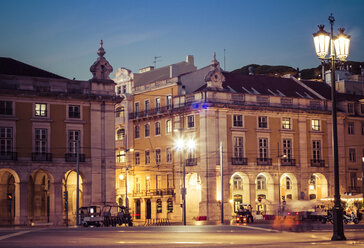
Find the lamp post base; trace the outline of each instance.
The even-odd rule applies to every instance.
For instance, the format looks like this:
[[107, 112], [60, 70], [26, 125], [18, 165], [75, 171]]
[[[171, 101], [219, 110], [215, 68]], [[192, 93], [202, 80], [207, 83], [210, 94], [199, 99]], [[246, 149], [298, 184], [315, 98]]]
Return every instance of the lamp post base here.
[[346, 238], [344, 234], [343, 223], [343, 209], [340, 205], [338, 206], [334, 206], [333, 209], [333, 222], [334, 220], [333, 227], [333, 235], [331, 239], [332, 241], [339, 240], [346, 240]]

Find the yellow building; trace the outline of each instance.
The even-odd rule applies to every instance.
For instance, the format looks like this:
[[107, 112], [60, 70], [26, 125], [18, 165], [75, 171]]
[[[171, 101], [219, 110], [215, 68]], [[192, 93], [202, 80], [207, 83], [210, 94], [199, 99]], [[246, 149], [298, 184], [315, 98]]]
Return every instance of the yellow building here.
[[[331, 101], [308, 84], [291, 77], [283, 78], [228, 73], [221, 70], [215, 57], [210, 65], [198, 70], [193, 68], [188, 72], [172, 74], [176, 65], [169, 66], [169, 73], [165, 73], [168, 67], [147, 70], [136, 76], [129, 72], [130, 77], [117, 85], [127, 85], [129, 90], [121, 104], [124, 110], [125, 121], [117, 126], [116, 131], [124, 128], [124, 142], [116, 152], [123, 158], [116, 172], [117, 182], [117, 197], [124, 203], [126, 191], [131, 210], [137, 220], [168, 218], [171, 222], [182, 221], [183, 211], [182, 205], [183, 171], [185, 167], [187, 222], [206, 217], [210, 221], [219, 221], [221, 214], [221, 199], [223, 199], [224, 219], [229, 221], [241, 204], [251, 205], [256, 214], [275, 214], [279, 206], [289, 206], [295, 201], [302, 200], [310, 202], [312, 207], [321, 199], [332, 197], [334, 192], [333, 177], [333, 164], [331, 144]], [[363, 149], [364, 141], [359, 136], [355, 141], [344, 133], [347, 128], [347, 113], [339, 112], [338, 117], [339, 144], [350, 145]], [[347, 150], [339, 147], [341, 184], [339, 189], [343, 195], [351, 184], [347, 179], [351, 167], [347, 163]], [[175, 143], [182, 138], [185, 143], [184, 149], [178, 150]], [[360, 114], [357, 118], [359, 123], [364, 115]], [[223, 183], [221, 184], [221, 164], [223, 173]], [[359, 168], [359, 161], [354, 168]]]
[[89, 81], [82, 81], [70, 80], [9, 58], [0, 58], [1, 69], [0, 78], [0, 212], [0, 224], [14, 224], [23, 225], [44, 223], [56, 225], [64, 224], [68, 216], [68, 224], [75, 224], [76, 204], [76, 159], [79, 152], [80, 182], [80, 205], [101, 205], [105, 203], [113, 203], [115, 198], [114, 173], [115, 169], [114, 148], [114, 111], [116, 101], [114, 83], [108, 76], [113, 69], [103, 57], [104, 53], [102, 43], [98, 53], [99, 57], [90, 69], [94, 77]]

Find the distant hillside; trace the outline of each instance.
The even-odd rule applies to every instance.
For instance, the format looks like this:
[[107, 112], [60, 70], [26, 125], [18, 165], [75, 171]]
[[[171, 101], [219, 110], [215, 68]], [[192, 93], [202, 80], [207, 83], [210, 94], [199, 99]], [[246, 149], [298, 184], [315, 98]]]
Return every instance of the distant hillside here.
[[[249, 71], [252, 70], [256, 76], [257, 75], [275, 76], [279, 77], [288, 74], [298, 77], [298, 70], [302, 79], [320, 79], [322, 71], [320, 64], [318, 67], [299, 70], [288, 66], [274, 66], [266, 65], [250, 64], [239, 69], [233, 70], [232, 73], [239, 73], [249, 75]], [[344, 65], [337, 65], [337, 69], [342, 68], [348, 69], [351, 73], [356, 74], [361, 74], [361, 68], [364, 68], [364, 62], [347, 61]], [[330, 66], [325, 65], [325, 70], [329, 70]]]

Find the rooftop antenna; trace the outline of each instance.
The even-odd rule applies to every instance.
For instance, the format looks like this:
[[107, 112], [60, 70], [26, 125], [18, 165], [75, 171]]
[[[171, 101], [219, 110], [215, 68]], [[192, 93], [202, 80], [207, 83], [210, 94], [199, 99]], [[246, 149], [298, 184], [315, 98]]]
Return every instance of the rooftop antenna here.
[[226, 57], [225, 54], [226, 50], [224, 47], [224, 71], [226, 71]]
[[162, 57], [160, 56], [154, 56], [153, 65], [154, 63], [154, 68], [156, 68], [156, 66], [157, 62], [161, 62], [157, 60]]

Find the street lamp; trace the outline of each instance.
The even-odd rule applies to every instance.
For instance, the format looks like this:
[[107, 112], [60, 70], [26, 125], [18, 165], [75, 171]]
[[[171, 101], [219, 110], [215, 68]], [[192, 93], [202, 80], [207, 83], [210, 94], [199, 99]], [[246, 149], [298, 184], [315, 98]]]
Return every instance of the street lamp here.
[[[330, 33], [324, 31], [324, 25], [319, 25], [319, 31], [313, 34], [314, 43], [317, 56], [323, 61], [327, 61], [331, 63], [331, 87], [332, 109], [332, 134], [334, 165], [334, 182], [335, 192], [334, 197], [333, 218], [334, 222], [333, 229], [333, 235], [331, 240], [345, 240], [343, 225], [343, 209], [340, 202], [339, 174], [338, 153], [337, 128], [336, 98], [335, 71], [335, 63], [337, 59], [344, 61], [348, 56], [350, 40], [350, 36], [344, 34], [344, 29], [339, 29], [339, 35], [334, 38], [333, 31], [333, 26], [335, 19], [331, 13], [328, 19], [330, 21], [331, 29]], [[326, 55], [328, 54], [329, 46], [331, 47], [330, 56], [327, 60]], [[335, 54], [335, 47], [336, 49], [336, 57]]]
[[181, 138], [180, 138], [176, 140], [175, 144], [175, 148], [181, 152], [180, 156], [181, 166], [183, 169], [183, 187], [181, 190], [182, 197], [183, 211], [183, 224], [186, 225], [186, 184], [185, 180], [186, 172], [185, 170], [186, 166], [185, 154], [185, 150], [194, 150], [196, 146], [196, 142], [193, 139], [185, 140]]

